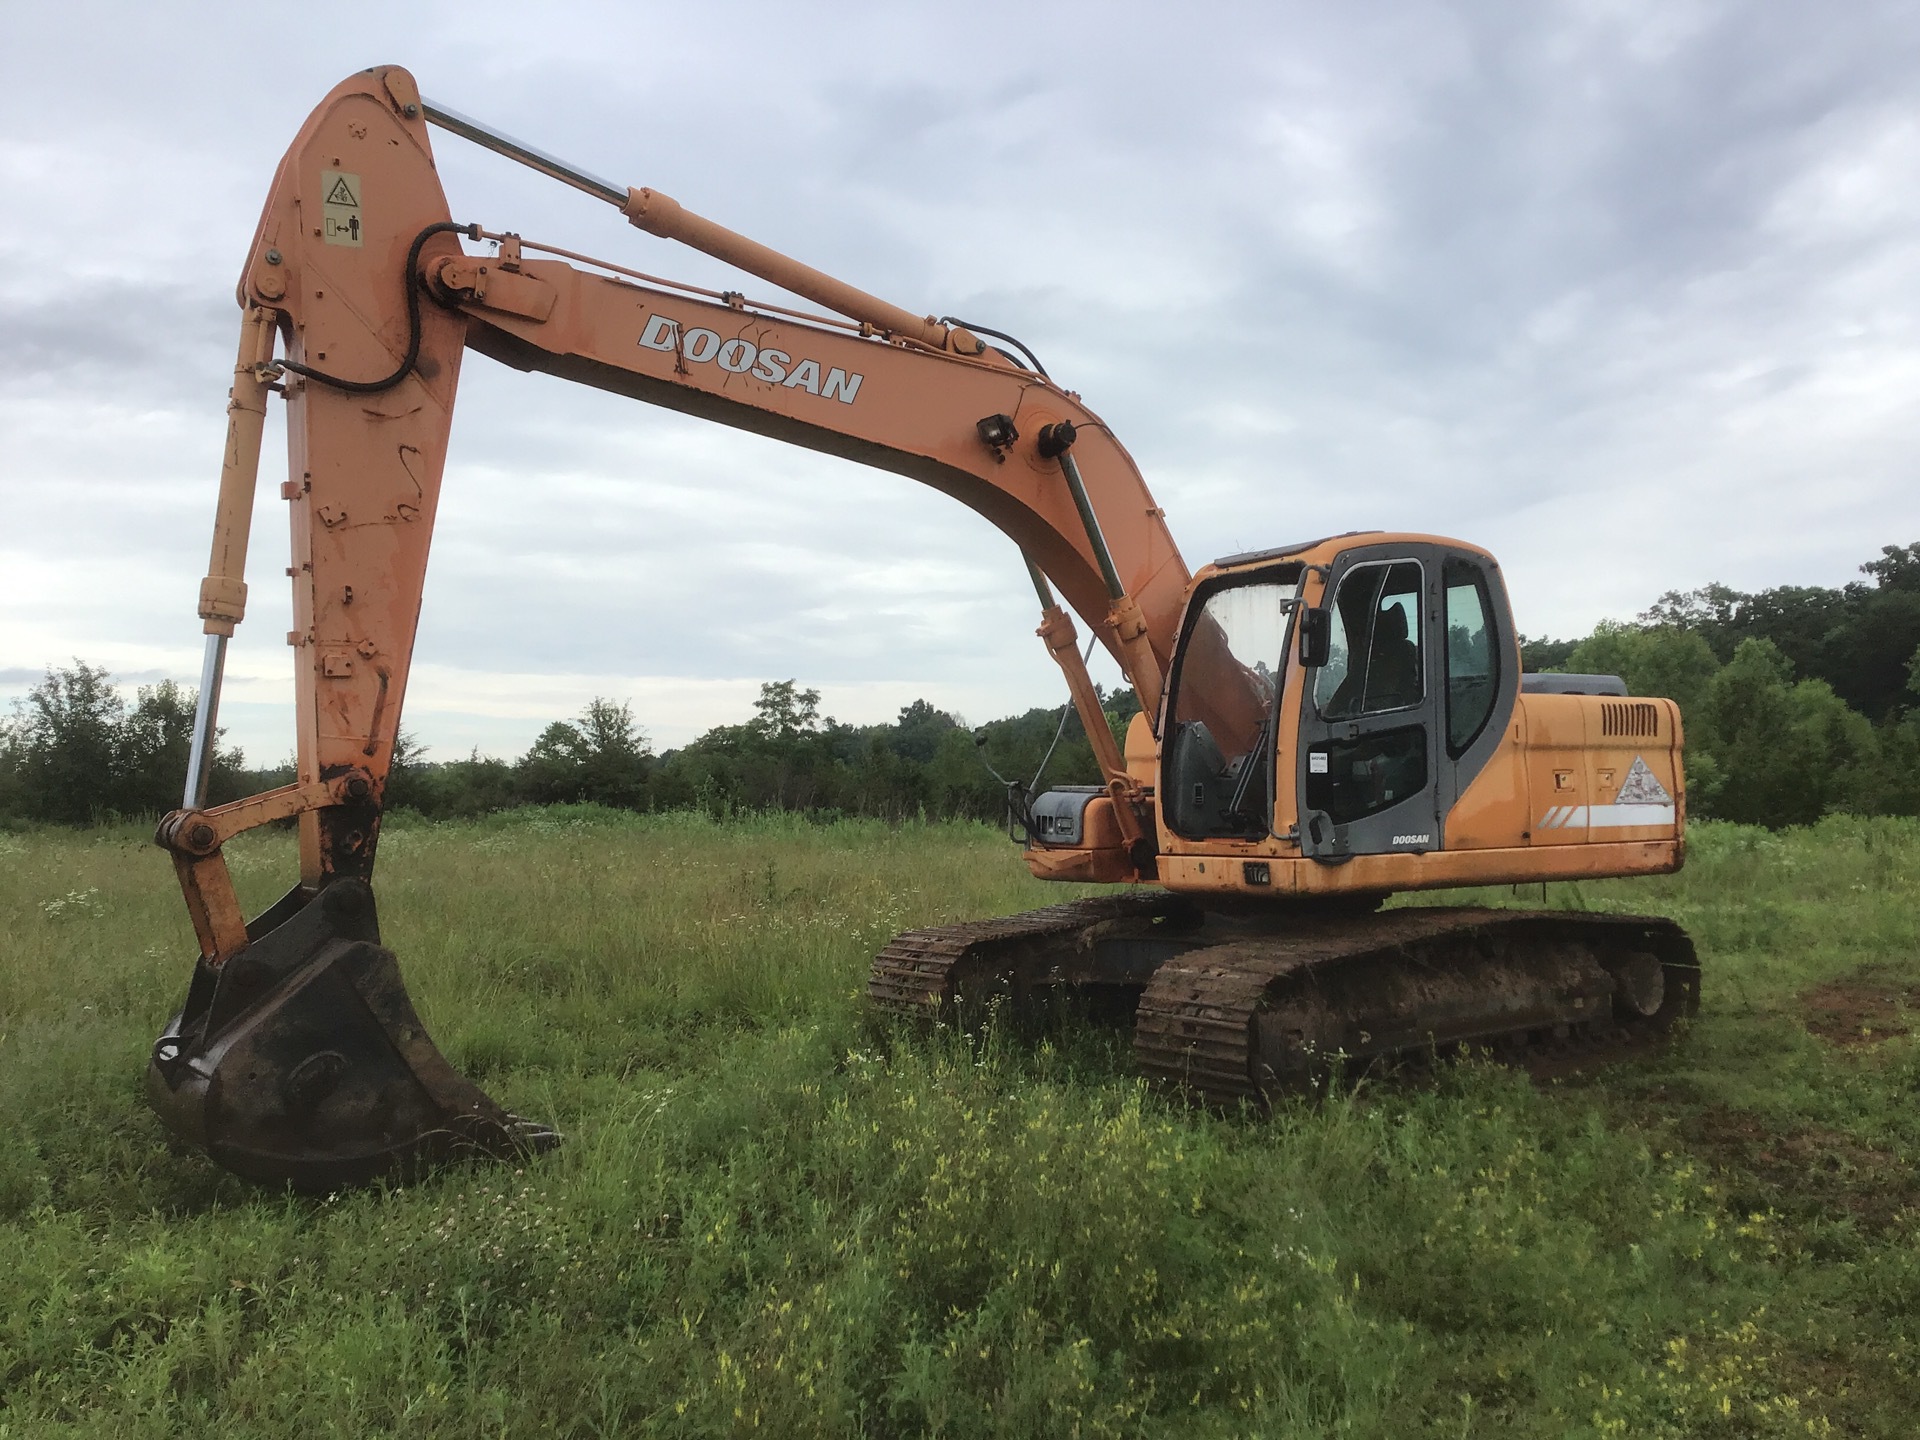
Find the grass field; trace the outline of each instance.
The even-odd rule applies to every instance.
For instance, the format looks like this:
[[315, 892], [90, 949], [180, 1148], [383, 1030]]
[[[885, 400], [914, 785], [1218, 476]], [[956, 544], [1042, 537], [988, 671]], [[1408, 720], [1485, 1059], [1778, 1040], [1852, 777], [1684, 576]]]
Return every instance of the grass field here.
[[[1788, 835], [1701, 825], [1680, 877], [1549, 889], [1548, 905], [1670, 913], [1694, 932], [1705, 964], [1703, 1016], [1667, 1055], [1544, 1086], [1478, 1063], [1448, 1069], [1430, 1091], [1381, 1084], [1255, 1116], [1193, 1114], [1136, 1081], [1121, 1037], [1095, 1028], [1039, 1044], [876, 1029], [860, 995], [868, 957], [898, 929], [1054, 902], [990, 829], [558, 811], [389, 830], [382, 845], [382, 926], [444, 1051], [507, 1105], [565, 1130], [565, 1148], [526, 1167], [461, 1168], [408, 1188], [309, 1201], [259, 1193], [168, 1147], [139, 1093], [146, 1049], [185, 988], [192, 942], [167, 861], [136, 829], [0, 837], [0, 1437], [585, 1435], [966, 1436], [1912, 1436], [1920, 1421], [1920, 1042], [1920, 823], [1837, 819]], [[291, 878], [291, 838], [274, 833], [229, 847], [245, 899], [261, 906]]]

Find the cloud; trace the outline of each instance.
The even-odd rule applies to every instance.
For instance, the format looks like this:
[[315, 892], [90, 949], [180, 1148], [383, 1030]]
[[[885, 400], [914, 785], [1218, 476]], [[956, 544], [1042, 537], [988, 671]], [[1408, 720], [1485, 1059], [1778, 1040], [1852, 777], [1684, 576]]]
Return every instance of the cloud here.
[[[185, 403], [208, 388], [206, 376], [219, 376], [224, 351], [232, 350], [237, 310], [232, 304], [209, 304], [209, 297], [180, 285], [139, 284], [106, 278], [69, 293], [28, 295], [0, 292], [0, 332], [7, 340], [0, 348], [0, 379], [13, 386], [30, 386], [41, 395], [64, 398], [76, 387], [90, 385], [118, 392], [128, 373], [152, 378], [140, 399], [140, 410]], [[0, 267], [19, 263], [18, 257], [0, 251]]]
[[[1908, 6], [1591, 1], [1458, 7], [1399, 0], [1382, 6], [1106, 6], [842, 7], [836, 25], [768, 3], [730, 11], [754, 45], [716, 45], [712, 13], [586, 5], [533, 30], [504, 8], [344, 6], [268, 75], [252, 64], [254, 12], [212, 5], [188, 17], [91, 2], [13, 17], [0, 69], [0, 179], [33, 216], [0, 243], [0, 573], [0, 688], [70, 655], [192, 682], [199, 664], [195, 604], [224, 426], [236, 271], [281, 147], [327, 88], [373, 59], [412, 59], [426, 93], [623, 183], [656, 185], [691, 207], [916, 310], [961, 314], [1020, 336], [1109, 422], [1138, 460], [1190, 561], [1358, 527], [1428, 529], [1481, 541], [1501, 555], [1525, 631], [1573, 634], [1679, 586], [1844, 582], [1882, 544], [1912, 539], [1919, 278], [1920, 20]], [[515, 747], [536, 717], [498, 712], [502, 692], [566, 712], [645, 677], [655, 737], [719, 714], [763, 679], [798, 677], [875, 720], [905, 687], [984, 718], [1058, 697], [1013, 547], [974, 515], [911, 483], [472, 358], [465, 369], [421, 631], [413, 726], [431, 746]], [[768, 291], [713, 262], [634, 231], [607, 207], [445, 135], [435, 150], [455, 213], [703, 284]], [[256, 753], [280, 753], [290, 664], [277, 420], [255, 512], [251, 613], [236, 646], [233, 723]]]

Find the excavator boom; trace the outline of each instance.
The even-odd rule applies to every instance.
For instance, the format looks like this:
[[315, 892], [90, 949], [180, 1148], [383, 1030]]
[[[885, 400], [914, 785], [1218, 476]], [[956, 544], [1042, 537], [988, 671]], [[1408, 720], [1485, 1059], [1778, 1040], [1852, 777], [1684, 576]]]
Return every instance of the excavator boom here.
[[[1048, 576], [1151, 704], [1164, 681], [1190, 575], [1133, 460], [1079, 398], [955, 324], [912, 314], [693, 214], [657, 191], [619, 188], [423, 99], [407, 71], [387, 66], [349, 78], [311, 114], [278, 169], [238, 286], [242, 320], [212, 552], [200, 602], [208, 648], [184, 807], [163, 820], [157, 839], [173, 856], [202, 952], [186, 1005], [155, 1046], [148, 1088], [170, 1126], [232, 1168], [260, 1179], [326, 1189], [462, 1151], [550, 1144], [552, 1134], [508, 1114], [447, 1067], [411, 1010], [392, 954], [379, 947], [370, 882], [407, 681], [463, 355], [465, 350], [906, 475], [961, 500], [1015, 541], [1049, 602]], [[286, 397], [294, 629], [297, 780], [279, 792], [207, 809], [205, 786], [227, 642], [245, 613], [248, 534], [267, 397]], [[615, 204], [638, 227], [711, 253], [833, 314], [675, 284], [452, 219], [432, 159], [428, 125], [436, 122]], [[289, 817], [300, 825], [300, 877], [282, 901], [250, 922], [239, 908], [220, 847], [246, 828]], [[1063, 609], [1051, 604], [1042, 630], [1074, 685], [1090, 732], [1106, 730]], [[1141, 840], [1138, 792], [1110, 744], [1105, 766]]]

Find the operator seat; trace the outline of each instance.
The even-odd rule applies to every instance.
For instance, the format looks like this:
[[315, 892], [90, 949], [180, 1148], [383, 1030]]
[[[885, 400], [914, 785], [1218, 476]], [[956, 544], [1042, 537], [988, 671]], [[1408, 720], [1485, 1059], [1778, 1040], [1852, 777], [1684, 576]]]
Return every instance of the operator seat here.
[[1367, 670], [1363, 706], [1368, 712], [1396, 709], [1415, 704], [1421, 697], [1421, 680], [1418, 648], [1409, 637], [1406, 609], [1392, 603], [1382, 608], [1376, 616], [1372, 649]]
[[1408, 636], [1406, 610], [1392, 603], [1375, 612], [1370, 648], [1353, 662], [1337, 686], [1322, 714], [1332, 719], [1396, 709], [1416, 703], [1422, 694], [1419, 649]]

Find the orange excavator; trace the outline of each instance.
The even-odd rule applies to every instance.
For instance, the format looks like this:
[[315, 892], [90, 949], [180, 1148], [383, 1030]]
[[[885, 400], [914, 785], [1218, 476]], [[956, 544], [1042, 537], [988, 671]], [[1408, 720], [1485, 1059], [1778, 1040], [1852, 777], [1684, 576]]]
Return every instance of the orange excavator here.
[[[616, 186], [424, 99], [406, 70], [383, 66], [345, 80], [314, 110], [279, 166], [238, 287], [242, 318], [210, 568], [199, 595], [207, 645], [185, 798], [157, 830], [176, 867], [201, 951], [184, 1004], [152, 1049], [148, 1093], [169, 1128], [233, 1172], [314, 1191], [413, 1173], [451, 1155], [530, 1153], [556, 1142], [553, 1130], [510, 1114], [451, 1068], [430, 1039], [381, 940], [371, 885], [463, 354], [466, 350], [895, 472], [933, 486], [987, 518], [1019, 548], [1103, 782], [1020, 799], [1027, 865], [1041, 878], [1128, 886], [1114, 895], [901, 935], [874, 960], [868, 995], [879, 1011], [917, 1017], [982, 1004], [1022, 1013], [1083, 989], [1131, 1004], [1141, 1068], [1205, 1101], [1256, 1101], [1328, 1071], [1473, 1043], [1519, 1059], [1608, 1055], [1659, 1034], [1697, 1006], [1698, 966], [1686, 935], [1663, 918], [1449, 907], [1380, 909], [1394, 891], [1672, 872], [1683, 860], [1682, 722], [1673, 701], [1633, 697], [1608, 677], [1525, 676], [1499, 567], [1481, 548], [1429, 534], [1359, 533], [1232, 556], [1190, 573], [1137, 467], [1107, 426], [1015, 340], [983, 326], [910, 313], [689, 212], [660, 192]], [[296, 781], [226, 805], [205, 804], [226, 646], [245, 609], [244, 566], [266, 406], [274, 393], [286, 403], [297, 726]], [[806, 302], [808, 309], [680, 284], [451, 218], [428, 140], [434, 124], [607, 201], [643, 230], [693, 247]], [[288, 818], [298, 821], [300, 875], [285, 897], [251, 920], [240, 909], [222, 851], [235, 834]], [[1082, 661], [1071, 611], [1085, 622], [1134, 686], [1142, 707], [1118, 745]]]

